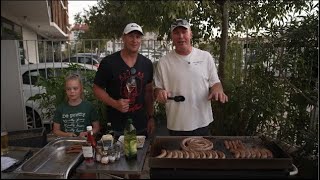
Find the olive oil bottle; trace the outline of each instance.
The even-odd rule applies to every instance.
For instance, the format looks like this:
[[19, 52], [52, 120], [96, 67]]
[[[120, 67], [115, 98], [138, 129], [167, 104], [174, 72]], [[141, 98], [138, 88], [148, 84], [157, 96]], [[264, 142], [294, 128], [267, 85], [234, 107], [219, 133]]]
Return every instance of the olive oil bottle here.
[[138, 158], [137, 157], [137, 144], [136, 129], [133, 125], [132, 123], [132, 119], [129, 118], [127, 121], [124, 131], [124, 146], [125, 156], [127, 160], [134, 159]]

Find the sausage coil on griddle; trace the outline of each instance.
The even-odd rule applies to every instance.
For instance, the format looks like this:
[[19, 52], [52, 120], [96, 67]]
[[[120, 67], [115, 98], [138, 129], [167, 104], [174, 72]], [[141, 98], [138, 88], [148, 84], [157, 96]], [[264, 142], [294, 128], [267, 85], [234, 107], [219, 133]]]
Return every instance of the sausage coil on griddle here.
[[212, 150], [213, 148], [213, 143], [209, 140], [202, 137], [190, 137], [183, 139], [181, 143], [181, 148], [184, 150], [203, 151], [208, 150]]

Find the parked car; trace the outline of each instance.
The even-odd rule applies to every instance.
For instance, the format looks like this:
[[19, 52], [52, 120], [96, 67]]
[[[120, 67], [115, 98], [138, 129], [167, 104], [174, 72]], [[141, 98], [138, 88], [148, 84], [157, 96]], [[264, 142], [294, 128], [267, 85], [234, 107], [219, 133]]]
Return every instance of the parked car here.
[[99, 63], [98, 59], [94, 58], [93, 56], [85, 55], [74, 55], [76, 56], [71, 56], [69, 59], [69, 57], [62, 60], [62, 62], [65, 62], [80, 63], [92, 65], [98, 67], [99, 67], [100, 61]]
[[[57, 76], [61, 74], [61, 70], [70, 67], [70, 64], [78, 64], [81, 68], [81, 70], [90, 71], [97, 71], [97, 67], [90, 65], [78, 63], [65, 63], [58, 62], [54, 63], [45, 63], [31, 64], [21, 65], [22, 83], [24, 100], [26, 108], [27, 118], [27, 125], [28, 129], [31, 128], [42, 127], [42, 125], [50, 125], [52, 122], [52, 118], [47, 119], [42, 115], [41, 110], [40, 106], [38, 101], [29, 100], [29, 98], [37, 94], [46, 92], [46, 89], [43, 87], [36, 86], [37, 81], [39, 76], [41, 76], [48, 79]], [[33, 118], [35, 121], [33, 125]]]
[[155, 51], [151, 50], [147, 51], [149, 50], [141, 50], [139, 53], [150, 59], [152, 62], [156, 62], [157, 61], [163, 56], [163, 53], [159, 51]]
[[96, 59], [100, 62], [101, 61], [101, 57], [102, 59], [103, 57], [102, 58], [100, 53], [100, 57], [98, 54], [94, 53], [78, 53], [74, 56], [81, 56], [92, 57]]

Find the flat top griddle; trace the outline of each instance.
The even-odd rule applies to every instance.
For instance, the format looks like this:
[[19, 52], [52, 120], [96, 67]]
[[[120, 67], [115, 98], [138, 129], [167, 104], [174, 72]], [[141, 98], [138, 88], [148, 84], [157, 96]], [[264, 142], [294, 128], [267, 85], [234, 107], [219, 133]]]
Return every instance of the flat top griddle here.
[[[265, 140], [267, 139], [257, 136], [205, 136], [203, 137], [213, 142], [213, 150], [217, 150], [222, 151], [226, 155], [226, 159], [196, 159], [174, 158], [156, 158], [156, 156], [160, 154], [162, 149], [171, 150], [181, 150], [180, 144], [182, 140], [190, 136], [156, 136], [151, 147], [149, 162], [150, 168], [169, 168], [192, 169], [215, 170], [286, 170], [292, 166], [292, 158], [275, 143], [276, 142]], [[248, 148], [252, 147], [265, 148], [269, 149], [273, 153], [273, 157], [268, 159], [241, 159], [235, 158], [231, 152], [225, 148], [224, 143], [225, 140], [241, 140]]]

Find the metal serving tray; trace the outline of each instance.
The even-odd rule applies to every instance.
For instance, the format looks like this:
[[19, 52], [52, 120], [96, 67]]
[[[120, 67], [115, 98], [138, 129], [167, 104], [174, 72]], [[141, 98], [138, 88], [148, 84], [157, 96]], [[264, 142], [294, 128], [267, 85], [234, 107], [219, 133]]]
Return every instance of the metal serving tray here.
[[33, 176], [45, 176], [53, 178], [66, 179], [68, 178], [69, 173], [74, 166], [77, 165], [82, 158], [82, 152], [78, 153], [66, 153], [66, 148], [72, 145], [78, 144], [82, 145], [86, 143], [86, 139], [67, 137], [65, 138], [58, 138], [54, 140], [49, 143], [14, 171], [16, 173], [21, 173]]
[[[177, 149], [181, 149], [180, 144], [183, 139], [188, 136], [161, 136], [155, 138], [151, 148], [149, 160], [149, 164], [150, 168], [173, 168], [194, 169], [229, 170], [234, 169], [241, 170], [258, 170], [256, 169], [265, 170], [284, 170], [290, 168], [292, 165], [292, 158], [278, 146], [275, 142], [266, 140], [266, 139], [256, 136], [205, 136], [203, 137], [213, 142], [214, 150], [218, 150], [224, 152], [227, 158], [223, 159], [194, 159], [172, 158], [157, 158], [155, 157], [161, 153], [161, 149], [173, 150]], [[251, 146], [264, 147], [270, 150], [273, 154], [273, 158], [269, 159], [236, 159], [224, 146], [224, 140], [235, 140], [238, 139], [243, 141], [247, 146]]]

